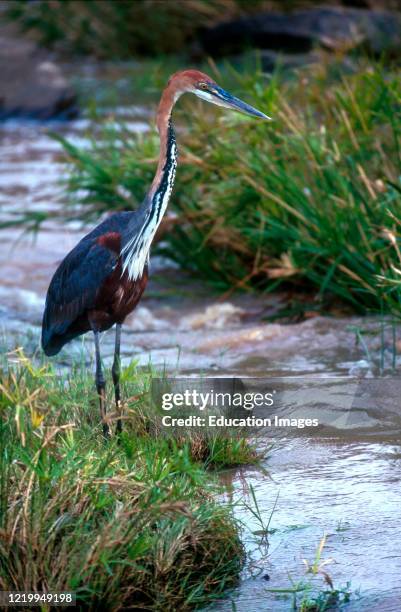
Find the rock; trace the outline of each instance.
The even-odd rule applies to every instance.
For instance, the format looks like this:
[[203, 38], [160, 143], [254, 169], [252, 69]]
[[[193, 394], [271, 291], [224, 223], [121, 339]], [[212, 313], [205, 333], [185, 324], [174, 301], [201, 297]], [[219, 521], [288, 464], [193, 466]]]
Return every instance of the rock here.
[[251, 47], [287, 53], [309, 53], [316, 45], [332, 50], [346, 50], [358, 47], [376, 55], [386, 52], [399, 54], [401, 50], [401, 16], [391, 12], [335, 7], [322, 7], [288, 14], [274, 13], [262, 13], [229, 22], [221, 23], [200, 33], [200, 43], [205, 53], [213, 55], [234, 54]]
[[70, 118], [77, 115], [76, 97], [63, 74], [61, 69], [55, 62], [51, 60], [46, 52], [39, 49], [31, 41], [0, 34], [0, 119], [22, 116], [38, 119], [48, 119], [56, 117], [65, 118]]

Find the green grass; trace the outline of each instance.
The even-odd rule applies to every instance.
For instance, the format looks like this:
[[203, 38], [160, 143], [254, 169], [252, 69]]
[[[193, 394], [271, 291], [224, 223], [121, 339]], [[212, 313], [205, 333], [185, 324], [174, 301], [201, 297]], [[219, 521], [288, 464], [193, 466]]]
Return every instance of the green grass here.
[[102, 438], [92, 377], [77, 365], [68, 376], [60, 376], [48, 365], [33, 365], [20, 350], [3, 359], [0, 371], [0, 590], [75, 591], [81, 607], [88, 609], [114, 609], [189, 610], [210, 602], [236, 583], [244, 558], [239, 525], [233, 517], [230, 507], [215, 501], [219, 488], [206, 466], [216, 467], [255, 460], [255, 450], [242, 441], [190, 439], [174, 441], [157, 434], [157, 415], [151, 413], [147, 398], [148, 375], [136, 373], [132, 367], [123, 373], [126, 415], [125, 428], [120, 445], [114, 438], [107, 444]]
[[391, 276], [391, 264], [399, 264], [398, 256], [389, 236], [398, 242], [398, 228], [389, 211], [397, 217], [401, 213], [400, 174], [401, 88], [399, 74], [384, 73], [380, 65], [366, 67], [356, 74], [332, 80], [331, 68], [306, 71], [291, 82], [282, 82], [277, 78], [266, 84], [261, 74], [240, 79], [244, 96], [274, 117], [272, 124], [257, 123], [234, 116], [221, 116], [216, 128], [209, 130], [206, 144], [201, 138], [206, 126], [198, 123], [192, 128], [188, 147], [200, 163], [192, 165], [191, 192], [178, 192], [175, 203], [183, 219], [170, 238], [166, 251], [181, 263], [190, 260], [194, 269], [215, 282], [221, 289], [251, 287], [270, 288], [289, 283], [296, 287], [313, 289], [320, 301], [333, 294], [350, 303], [357, 309], [379, 308], [382, 302], [399, 309], [399, 295], [379, 286], [378, 275]]
[[[269, 80], [258, 68], [244, 76], [229, 70], [228, 76], [214, 75], [225, 86], [229, 80], [231, 90], [273, 117], [272, 123], [260, 122], [221, 110], [215, 112], [190, 97], [176, 113], [177, 123], [188, 127], [178, 135], [181, 155], [172, 207], [179, 215], [164, 234], [163, 253], [210, 282], [217, 290], [252, 289], [267, 291], [283, 286], [313, 292], [318, 305], [324, 305], [336, 297], [362, 313], [370, 310], [400, 314], [400, 303], [401, 129], [401, 73], [366, 60], [348, 71], [336, 64], [323, 64], [294, 73], [290, 78], [276, 75]], [[91, 149], [84, 151], [62, 140], [72, 167], [66, 187], [70, 198], [65, 210], [66, 217], [93, 222], [104, 212], [135, 207], [142, 199], [152, 178], [158, 151], [158, 139], [155, 133], [139, 136], [126, 129], [118, 130], [105, 124], [102, 138], [97, 137]]]

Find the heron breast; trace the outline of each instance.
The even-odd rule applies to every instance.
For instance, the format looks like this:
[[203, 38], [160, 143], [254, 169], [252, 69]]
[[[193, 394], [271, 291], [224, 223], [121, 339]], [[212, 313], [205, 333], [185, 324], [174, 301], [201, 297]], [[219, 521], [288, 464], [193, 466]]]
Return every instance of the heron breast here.
[[122, 272], [121, 259], [118, 264], [113, 272], [105, 281], [98, 295], [96, 306], [96, 310], [102, 310], [108, 312], [113, 322], [122, 322], [132, 311], [136, 306], [140, 299], [146, 286], [148, 278], [147, 268], [141, 277], [135, 280], [129, 278], [128, 272]]

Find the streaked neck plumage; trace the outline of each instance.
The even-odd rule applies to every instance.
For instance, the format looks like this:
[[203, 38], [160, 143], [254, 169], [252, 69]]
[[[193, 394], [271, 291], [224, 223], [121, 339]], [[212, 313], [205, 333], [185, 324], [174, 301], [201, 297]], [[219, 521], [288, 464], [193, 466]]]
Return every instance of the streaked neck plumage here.
[[[142, 276], [144, 268], [148, 261], [150, 248], [156, 232], [166, 210], [174, 184], [177, 162], [177, 151], [175, 135], [171, 119], [172, 109], [178, 97], [168, 86], [162, 95], [157, 114], [157, 125], [160, 137], [160, 149], [159, 160], [155, 176], [147, 195], [139, 210], [135, 214], [132, 227], [128, 225], [125, 239], [123, 238], [122, 252], [123, 258], [123, 270], [128, 272], [130, 279], [135, 280]], [[138, 218], [141, 223], [138, 229]]]

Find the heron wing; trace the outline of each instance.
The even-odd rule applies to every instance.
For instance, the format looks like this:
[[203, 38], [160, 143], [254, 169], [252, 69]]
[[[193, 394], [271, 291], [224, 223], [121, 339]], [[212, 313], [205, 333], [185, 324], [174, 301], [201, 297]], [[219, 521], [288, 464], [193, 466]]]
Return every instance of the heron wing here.
[[119, 257], [113, 252], [97, 243], [96, 238], [87, 236], [65, 257], [53, 277], [48, 290], [42, 328], [43, 332], [42, 339], [43, 346], [47, 345], [53, 335], [61, 336], [66, 333], [71, 325], [86, 311], [94, 308], [98, 292], [106, 279], [113, 272]]

